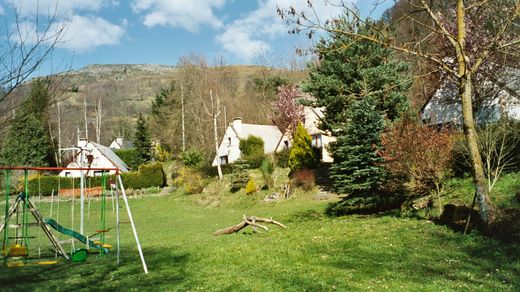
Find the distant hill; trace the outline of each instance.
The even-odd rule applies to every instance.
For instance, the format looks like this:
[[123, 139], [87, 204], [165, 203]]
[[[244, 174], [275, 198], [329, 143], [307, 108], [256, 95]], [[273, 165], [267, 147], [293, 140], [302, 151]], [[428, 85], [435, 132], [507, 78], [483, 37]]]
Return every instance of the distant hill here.
[[[134, 129], [134, 121], [139, 113], [148, 114], [156, 93], [163, 88], [167, 88], [170, 84], [179, 74], [179, 70], [173, 66], [150, 64], [113, 64], [103, 65], [93, 64], [77, 70], [60, 73], [52, 76], [52, 89], [61, 107], [62, 146], [72, 145], [76, 140], [77, 129], [84, 130], [84, 100], [87, 104], [87, 113], [89, 124], [89, 139], [95, 140], [95, 132], [94, 127], [96, 107], [101, 101], [103, 115], [102, 120], [102, 126], [101, 143], [108, 145], [113, 138], [119, 135], [123, 135]], [[250, 65], [234, 65], [226, 68], [233, 70], [238, 88], [238, 98], [243, 98], [245, 94], [245, 88], [252, 79], [264, 72], [266, 68]], [[3, 116], [8, 115], [12, 110], [28, 94], [30, 87], [29, 81], [14, 94], [0, 104], [0, 110]], [[285, 76], [291, 75], [288, 71], [269, 69]], [[51, 115], [57, 116], [57, 108], [55, 103], [51, 108]], [[231, 115], [244, 115], [241, 113], [227, 113]], [[293, 76], [287, 79], [299, 79]], [[266, 118], [264, 122], [269, 122]]]

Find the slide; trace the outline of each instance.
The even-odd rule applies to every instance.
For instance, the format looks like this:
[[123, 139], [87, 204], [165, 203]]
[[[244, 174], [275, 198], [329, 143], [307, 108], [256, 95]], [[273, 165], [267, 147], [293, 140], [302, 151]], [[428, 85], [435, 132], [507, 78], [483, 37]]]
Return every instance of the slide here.
[[[45, 222], [60, 233], [73, 237], [77, 239], [81, 242], [85, 244], [86, 244], [87, 240], [87, 238], [81, 234], [79, 233], [64, 227], [58, 224], [55, 220], [51, 219], [46, 219]], [[90, 240], [88, 240], [88, 243], [89, 247], [101, 250], [106, 254], [108, 254], [109, 250], [101, 246], [96, 244]]]

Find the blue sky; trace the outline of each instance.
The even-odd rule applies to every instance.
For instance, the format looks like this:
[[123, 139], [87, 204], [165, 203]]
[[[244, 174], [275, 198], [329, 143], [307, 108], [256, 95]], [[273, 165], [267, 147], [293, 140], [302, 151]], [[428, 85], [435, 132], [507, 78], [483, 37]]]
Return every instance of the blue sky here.
[[[0, 13], [7, 22], [12, 22], [13, 5], [15, 5], [28, 34], [38, 31], [35, 25], [35, 14], [40, 15], [40, 21], [54, 10], [58, 11], [57, 23], [68, 22], [67, 30], [62, 40], [52, 57], [39, 71], [38, 75], [53, 72], [80, 68], [90, 64], [138, 64], [143, 63], [175, 65], [180, 57], [193, 53], [205, 55], [209, 61], [223, 55], [226, 64], [252, 64], [259, 61], [257, 56], [262, 52], [279, 57], [282, 63], [293, 55], [295, 47], [307, 47], [311, 44], [305, 38], [287, 34], [287, 29], [276, 13], [276, 6], [287, 7], [292, 4], [299, 9], [305, 9], [307, 5], [305, 0], [111, 0], [0, 0]], [[364, 17], [370, 15], [374, 18], [379, 18], [382, 12], [393, 4], [393, 0], [378, 0], [381, 4], [373, 11], [374, 0], [352, 0]], [[342, 11], [323, 0], [313, 0], [318, 15], [323, 19], [337, 15]]]

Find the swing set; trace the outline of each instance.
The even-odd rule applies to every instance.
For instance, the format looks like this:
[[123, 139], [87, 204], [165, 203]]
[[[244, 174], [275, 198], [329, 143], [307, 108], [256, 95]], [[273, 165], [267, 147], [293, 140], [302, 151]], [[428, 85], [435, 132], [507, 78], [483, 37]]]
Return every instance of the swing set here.
[[[145, 275], [148, 271], [126, 194], [118, 168], [73, 168], [51, 167], [0, 167], [0, 171], [4, 171], [5, 181], [5, 215], [0, 225], [0, 235], [3, 231], [2, 251], [3, 261], [7, 267], [22, 266], [34, 263], [41, 265], [57, 264], [57, 260], [42, 260], [42, 251], [40, 243], [40, 237], [46, 238], [51, 244], [55, 259], [59, 256], [74, 262], [84, 262], [91, 251], [104, 255], [109, 254], [112, 246], [106, 242], [108, 233], [113, 228], [107, 228], [106, 221], [106, 198], [108, 192], [112, 197], [112, 211], [115, 211], [116, 247], [117, 264], [120, 264], [120, 224], [130, 222]], [[34, 195], [35, 190], [29, 190], [29, 171], [47, 172], [57, 172], [63, 170], [91, 171], [101, 175], [101, 186], [92, 188], [98, 191], [89, 194], [99, 196], [99, 222], [98, 229], [93, 230], [91, 235], [85, 235], [74, 230], [74, 206], [75, 202], [74, 181], [72, 181], [71, 216], [69, 221], [59, 217], [64, 210], [60, 210], [60, 179], [55, 197], [53, 188], [50, 203], [50, 213], [48, 218], [44, 218], [39, 207], [43, 207], [40, 189], [40, 183], [41, 173], [38, 177], [38, 198]], [[127, 211], [128, 222], [120, 221], [119, 203], [120, 199], [120, 193]], [[23, 183], [19, 183], [13, 188], [12, 181], [16, 171], [23, 171]], [[44, 236], [34, 236], [28, 227], [40, 227]], [[107, 184], [107, 177], [110, 172], [115, 173], [116, 183]], [[81, 210], [83, 210], [85, 186], [80, 183], [81, 197]], [[53, 205], [57, 196], [57, 203], [56, 218], [53, 218]], [[71, 244], [70, 256], [64, 249], [63, 244]], [[88, 219], [90, 223], [90, 204], [91, 200], [89, 195], [88, 206]], [[57, 235], [66, 236], [66, 240], [60, 241]], [[80, 248], [76, 248], [75, 240], [81, 242]], [[80, 218], [82, 224], [84, 215], [81, 211]], [[38, 207], [33, 200], [33, 196], [38, 201]], [[30, 222], [30, 214], [34, 220]], [[33, 238], [37, 243], [33, 243]]]

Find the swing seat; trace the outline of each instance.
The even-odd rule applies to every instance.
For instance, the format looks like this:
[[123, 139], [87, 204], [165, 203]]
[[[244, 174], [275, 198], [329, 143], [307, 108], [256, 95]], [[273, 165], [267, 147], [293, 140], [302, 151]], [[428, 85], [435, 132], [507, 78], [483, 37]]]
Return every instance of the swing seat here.
[[28, 255], [27, 248], [18, 244], [16, 244], [9, 249], [8, 254], [9, 257], [25, 257]]
[[108, 244], [103, 244], [102, 247], [107, 249], [111, 249], [112, 247], [112, 245]]
[[105, 233], [110, 231], [110, 229], [104, 229], [100, 230], [96, 230], [97, 235], [98, 234], [101, 233]]
[[38, 262], [37, 263], [37, 264], [42, 265], [53, 265], [58, 263], [58, 261], [40, 261]]

